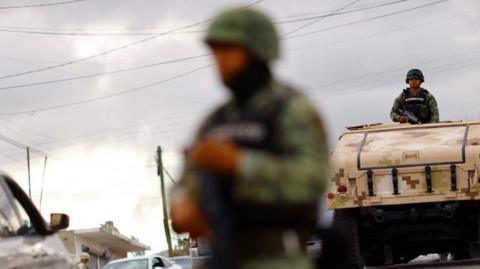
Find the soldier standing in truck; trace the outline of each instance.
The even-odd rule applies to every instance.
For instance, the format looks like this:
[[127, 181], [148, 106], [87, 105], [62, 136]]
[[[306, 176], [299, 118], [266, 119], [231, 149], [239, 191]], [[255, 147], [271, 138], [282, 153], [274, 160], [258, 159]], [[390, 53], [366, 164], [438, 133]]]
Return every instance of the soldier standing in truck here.
[[433, 123], [439, 122], [439, 113], [437, 103], [435, 97], [428, 91], [420, 86], [424, 81], [424, 77], [422, 71], [418, 69], [410, 69], [406, 76], [406, 82], [410, 87], [404, 89], [400, 95], [395, 100], [390, 115], [391, 119], [395, 122], [416, 124]]

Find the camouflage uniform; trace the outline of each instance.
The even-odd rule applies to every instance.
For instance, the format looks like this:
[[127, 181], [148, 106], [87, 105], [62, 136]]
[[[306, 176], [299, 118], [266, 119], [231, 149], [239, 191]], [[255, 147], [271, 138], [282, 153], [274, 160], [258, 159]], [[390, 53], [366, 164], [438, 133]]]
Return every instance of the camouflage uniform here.
[[[426, 89], [421, 88], [419, 93], [419, 97], [423, 99], [420, 104], [415, 104], [416, 108], [414, 109], [417, 111], [410, 111], [413, 113], [424, 123], [435, 123], [439, 122], [439, 113], [437, 103], [433, 95], [429, 93]], [[406, 105], [406, 100], [409, 96], [414, 97], [413, 95], [409, 95], [409, 88], [407, 88], [396, 98], [393, 105], [391, 110], [390, 117], [394, 122], [399, 122], [401, 114], [400, 110], [409, 110]]]
[[[311, 269], [313, 265], [306, 254], [306, 240], [314, 223], [319, 195], [323, 192], [329, 175], [327, 146], [323, 125], [315, 109], [306, 97], [276, 81], [272, 76], [264, 85], [255, 90], [251, 98], [244, 104], [239, 106], [234, 97], [208, 117], [198, 132], [196, 141], [204, 138], [225, 139], [235, 142], [241, 152], [238, 171], [233, 175], [231, 196], [233, 203], [240, 208], [247, 208], [246, 215], [241, 217], [242, 225], [235, 226], [235, 247], [238, 258], [236, 268], [244, 269], [291, 268]], [[265, 17], [257, 12], [246, 9], [229, 11], [219, 16], [219, 20], [226, 17], [230, 24], [247, 24], [252, 21], [264, 21], [257, 27], [245, 27], [257, 32], [256, 37], [251, 35], [252, 41], [246, 45], [252, 53], [262, 60], [270, 60], [278, 56], [278, 47], [271, 47], [267, 52], [261, 44], [278, 42], [267, 32], [274, 28], [269, 21], [265, 25]], [[199, 173], [187, 161], [182, 179], [173, 193], [191, 196], [199, 202], [201, 194], [198, 181]], [[231, 31], [211, 31], [206, 41], [210, 42], [220, 36], [222, 41], [242, 43], [238, 36]], [[269, 137], [259, 143], [242, 143], [242, 138], [257, 135]], [[268, 224], [257, 222], [256, 217], [262, 217]], [[290, 223], [285, 226], [277, 225], [276, 221]], [[266, 42], [255, 41], [267, 37]], [[267, 132], [259, 131], [266, 126]], [[266, 34], [262, 35], [262, 29], [266, 29]], [[309, 217], [298, 217], [300, 213]], [[216, 27], [217, 20], [212, 27]]]

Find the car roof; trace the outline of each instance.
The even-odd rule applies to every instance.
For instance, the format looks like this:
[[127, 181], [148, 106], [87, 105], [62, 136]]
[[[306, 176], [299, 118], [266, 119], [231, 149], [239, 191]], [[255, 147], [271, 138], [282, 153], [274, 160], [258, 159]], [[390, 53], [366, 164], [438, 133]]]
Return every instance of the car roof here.
[[389, 131], [411, 129], [439, 128], [445, 127], [456, 126], [476, 125], [480, 124], [480, 121], [473, 121], [469, 122], [459, 121], [444, 121], [439, 123], [419, 124], [383, 124], [381, 123], [365, 124], [354, 126], [346, 127], [348, 131], [343, 134], [353, 133], [357, 133], [381, 131]]
[[160, 258], [167, 259], [167, 258], [160, 255], [147, 255], [143, 256], [131, 257], [119, 259], [110, 262], [107, 264], [121, 263], [119, 262], [130, 261], [139, 260], [152, 258], [156, 257]]

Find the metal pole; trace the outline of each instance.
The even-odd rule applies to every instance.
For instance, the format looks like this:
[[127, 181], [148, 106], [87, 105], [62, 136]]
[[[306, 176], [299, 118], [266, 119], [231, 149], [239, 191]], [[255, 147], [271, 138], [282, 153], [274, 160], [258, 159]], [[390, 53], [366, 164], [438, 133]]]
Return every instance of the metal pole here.
[[45, 175], [46, 168], [48, 157], [46, 156], [45, 155], [44, 164], [42, 176], [42, 183], [40, 197], [39, 207], [39, 211], [41, 211], [42, 206], [43, 194], [44, 187]]
[[32, 199], [31, 192], [31, 180], [30, 163], [30, 148], [28, 147], [26, 148], [27, 152], [27, 161], [28, 177], [29, 193], [29, 198]]
[[172, 245], [170, 231], [169, 219], [167, 207], [166, 194], [165, 190], [164, 179], [162, 155], [162, 150], [160, 146], [158, 146], [157, 149], [157, 175], [158, 175], [160, 179], [161, 193], [162, 198], [163, 216], [164, 227], [168, 246], [168, 252], [170, 257], [174, 256], [173, 255]]

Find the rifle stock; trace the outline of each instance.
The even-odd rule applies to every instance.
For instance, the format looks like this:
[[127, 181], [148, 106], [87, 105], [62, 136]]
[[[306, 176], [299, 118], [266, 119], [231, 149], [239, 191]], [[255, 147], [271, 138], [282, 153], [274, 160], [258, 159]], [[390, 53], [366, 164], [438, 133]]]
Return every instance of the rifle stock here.
[[236, 269], [235, 234], [235, 217], [232, 202], [230, 180], [203, 173], [198, 177], [200, 190], [200, 205], [213, 232], [213, 238], [211, 241], [212, 257], [208, 262], [208, 269], [220, 269], [229, 268]]

